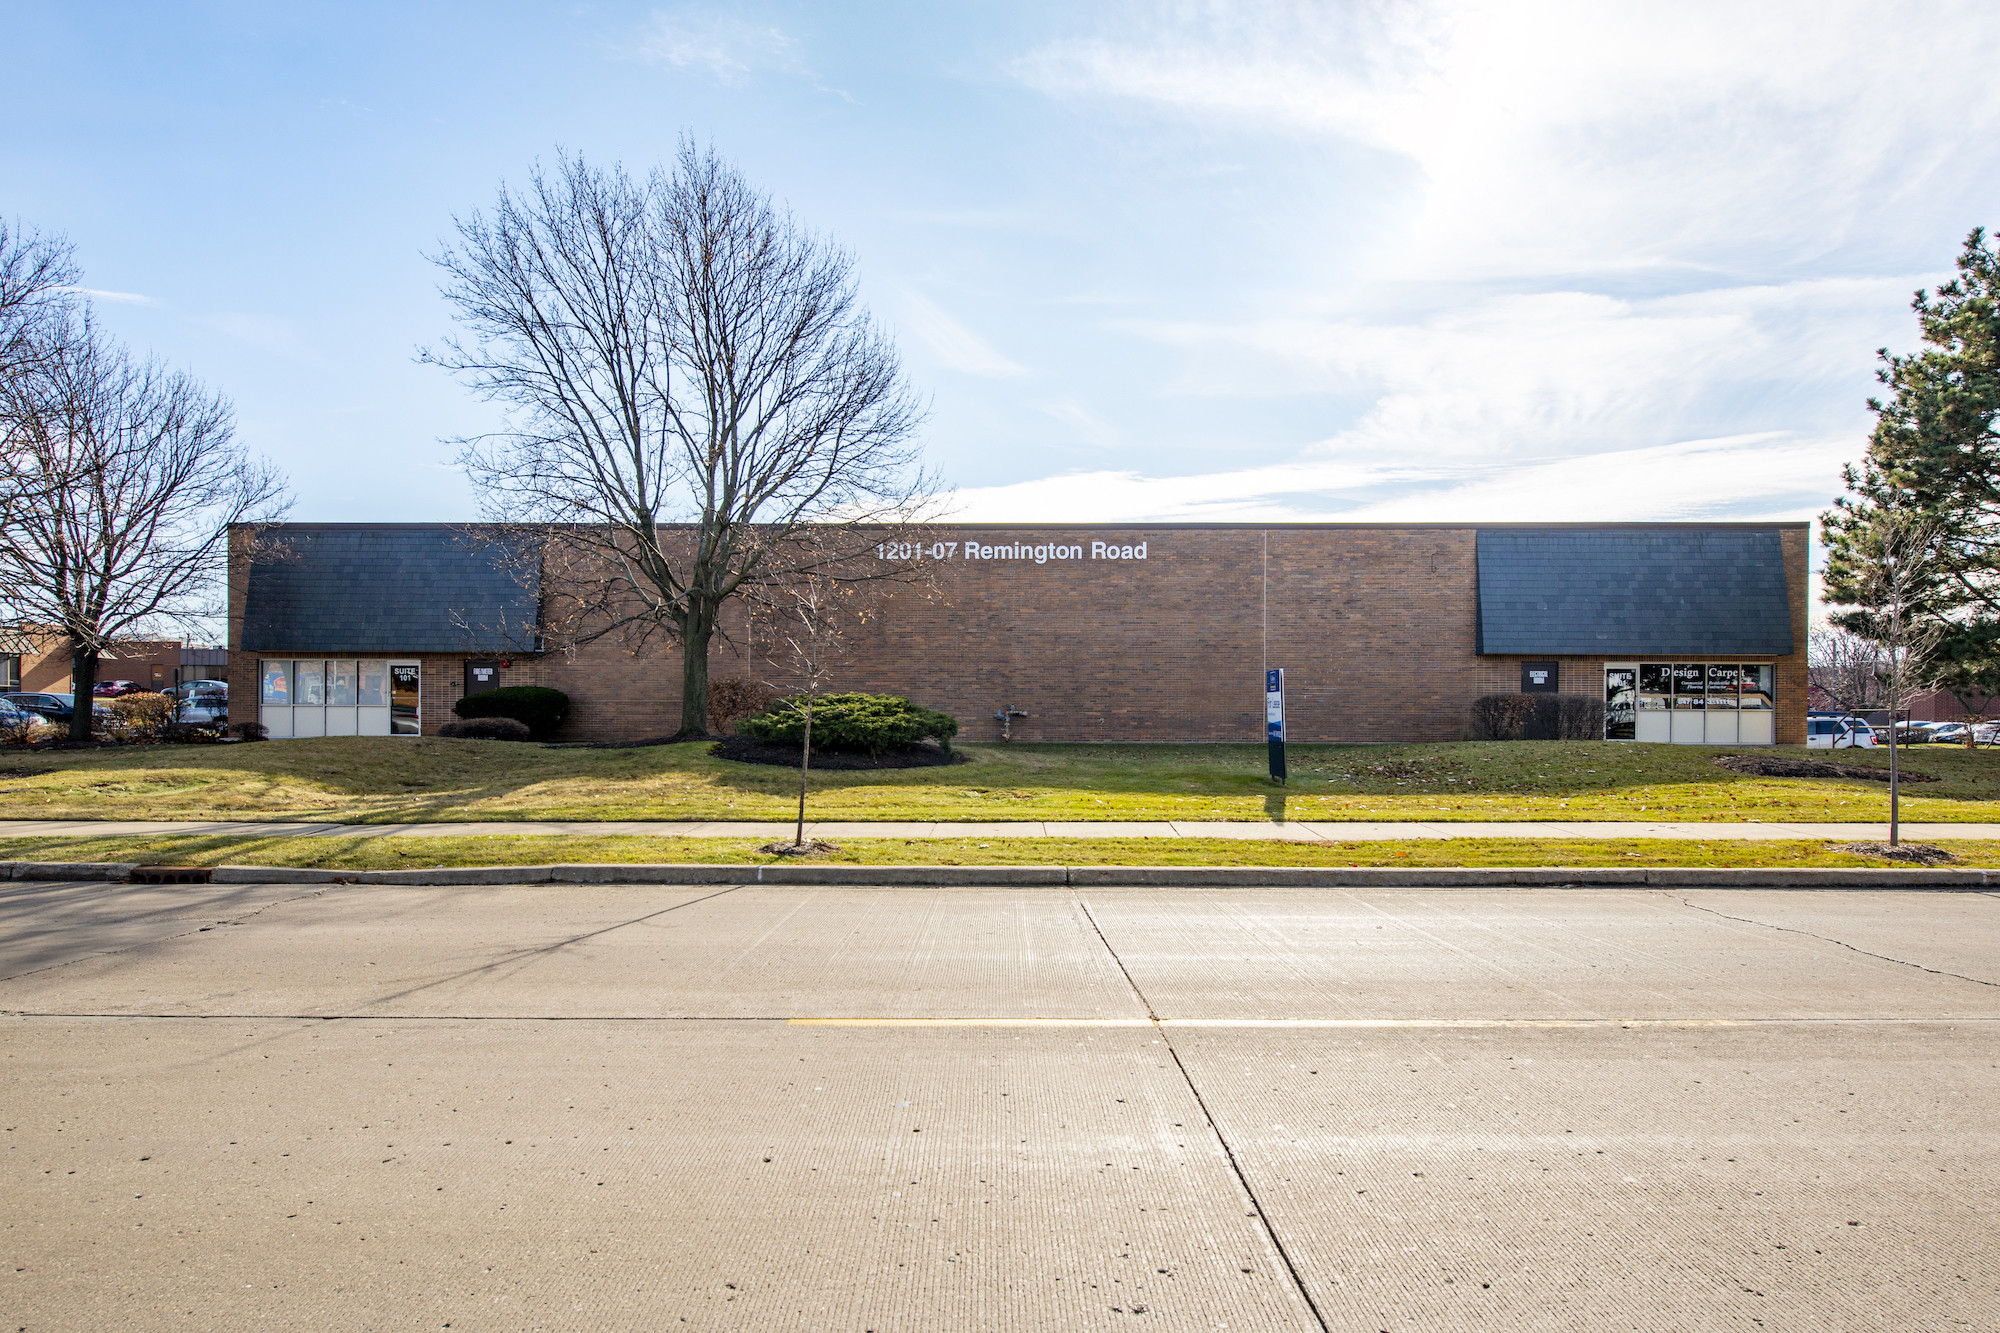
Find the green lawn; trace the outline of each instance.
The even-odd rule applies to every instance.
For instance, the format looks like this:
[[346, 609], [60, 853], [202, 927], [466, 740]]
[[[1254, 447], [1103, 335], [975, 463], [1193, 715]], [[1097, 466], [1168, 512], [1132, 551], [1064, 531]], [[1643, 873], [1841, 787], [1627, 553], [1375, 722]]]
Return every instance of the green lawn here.
[[[1828, 841], [1476, 839], [1402, 840], [1317, 844], [1235, 839], [869, 839], [843, 840], [839, 852], [810, 858], [812, 863], [882, 865], [1416, 866], [1709, 867], [1884, 867], [1892, 863], [1832, 850]], [[0, 838], [0, 860], [137, 862], [148, 864], [289, 866], [357, 870], [598, 863], [741, 864], [790, 860], [761, 853], [753, 840], [617, 837], [490, 836], [280, 837]], [[2000, 842], [1964, 840], [1939, 843], [1971, 868], [2000, 866]]]
[[[966, 765], [877, 773], [815, 773], [810, 817], [823, 820], [1485, 820], [1850, 821], [1886, 817], [1885, 783], [1744, 777], [1715, 767], [1711, 749], [1629, 743], [1467, 743], [1397, 746], [1293, 746], [1291, 786], [1278, 790], [1265, 781], [1262, 745], [972, 745]], [[788, 771], [716, 760], [699, 744], [609, 751], [427, 738], [333, 738], [221, 746], [135, 747], [71, 753], [0, 752], [0, 819], [228, 819], [380, 822], [786, 818], [797, 778]], [[1944, 779], [1905, 789], [1904, 817], [1935, 822], [2000, 820], [2000, 752], [1936, 746], [1904, 752], [1908, 768]], [[1842, 751], [1840, 763], [1886, 765], [1887, 752]]]

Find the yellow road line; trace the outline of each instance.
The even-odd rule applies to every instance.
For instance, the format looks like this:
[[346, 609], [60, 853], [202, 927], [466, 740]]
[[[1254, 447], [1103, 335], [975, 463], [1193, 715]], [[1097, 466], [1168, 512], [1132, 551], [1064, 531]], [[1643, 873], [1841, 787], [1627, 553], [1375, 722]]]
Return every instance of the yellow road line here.
[[1654, 1018], [1500, 1019], [1392, 1018], [1172, 1018], [1155, 1021], [1143, 1018], [1041, 1017], [1002, 1016], [982, 1017], [846, 1017], [795, 1017], [787, 1020], [789, 1026], [950, 1028], [1023, 1027], [1102, 1028], [1387, 1029], [1677, 1028], [1681, 1029], [1792, 1026], [1891, 1025], [2000, 1022], [1991, 1017], [1847, 1018], [1828, 1017], [1746, 1018]]

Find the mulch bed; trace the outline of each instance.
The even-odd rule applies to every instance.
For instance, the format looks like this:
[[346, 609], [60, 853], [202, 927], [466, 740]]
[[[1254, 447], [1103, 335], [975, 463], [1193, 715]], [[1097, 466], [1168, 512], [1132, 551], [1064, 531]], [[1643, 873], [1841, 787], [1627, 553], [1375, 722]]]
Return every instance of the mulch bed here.
[[[941, 766], [966, 762], [966, 755], [946, 752], [928, 743], [884, 753], [880, 756], [813, 750], [810, 768], [828, 770], [883, 770]], [[742, 735], [724, 737], [708, 751], [715, 757], [738, 762], [797, 768], [801, 761], [801, 746], [767, 741]]]
[[[1771, 756], [1725, 755], [1713, 760], [1717, 765], [1734, 772], [1757, 776], [1811, 778], [1841, 778], [1888, 782], [1891, 776], [1888, 767], [1851, 765]], [[1900, 781], [1922, 783], [1940, 781], [1936, 776], [1901, 768]]]
[[1832, 846], [1831, 850], [1896, 861], [1908, 862], [1924, 866], [1931, 866], [1955, 862], [1960, 858], [1945, 850], [1928, 844], [1900, 843], [1893, 846], [1885, 842], [1859, 842]]

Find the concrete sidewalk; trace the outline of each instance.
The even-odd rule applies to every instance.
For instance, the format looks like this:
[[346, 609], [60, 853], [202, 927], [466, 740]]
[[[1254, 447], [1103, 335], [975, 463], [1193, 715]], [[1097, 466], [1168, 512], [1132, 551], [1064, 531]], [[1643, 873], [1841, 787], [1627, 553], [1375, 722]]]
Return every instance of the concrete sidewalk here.
[[[1383, 840], [1477, 838], [1568, 839], [1817, 840], [1855, 841], [1886, 838], [1887, 828], [1882, 823], [1450, 822], [1038, 822], [970, 823], [901, 821], [869, 822], [807, 822], [808, 835], [831, 839], [1021, 839], [1205, 838], [1336, 843]], [[631, 836], [746, 839], [790, 838], [795, 826], [790, 822], [619, 821], [475, 822], [365, 825], [299, 822], [51, 821], [0, 821], [0, 837], [86, 837], [193, 836], [306, 837]], [[2000, 838], [2000, 824], [1905, 824], [1901, 836], [1914, 840]]]

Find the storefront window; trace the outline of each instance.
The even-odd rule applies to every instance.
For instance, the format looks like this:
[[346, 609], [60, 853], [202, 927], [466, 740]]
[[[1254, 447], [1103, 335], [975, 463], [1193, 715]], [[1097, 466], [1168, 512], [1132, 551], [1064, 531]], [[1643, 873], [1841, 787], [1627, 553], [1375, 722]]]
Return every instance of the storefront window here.
[[285, 706], [291, 704], [290, 675], [291, 662], [287, 661], [267, 661], [260, 662], [261, 690], [261, 702], [265, 705]]
[[1641, 664], [1638, 669], [1639, 683], [1638, 712], [1664, 711], [1670, 708], [1673, 689], [1673, 668], [1667, 664]]
[[365, 707], [379, 707], [389, 705], [388, 686], [388, 666], [384, 661], [363, 661], [358, 664], [358, 704]]
[[1700, 664], [1675, 664], [1669, 668], [1673, 678], [1674, 690], [1673, 706], [1675, 710], [1701, 710], [1705, 704], [1704, 669]]
[[[1606, 739], [1630, 739], [1652, 743], [1774, 744], [1775, 666], [1768, 664], [1708, 663], [1606, 664]], [[1636, 679], [1636, 700], [1629, 714], [1619, 707], [1620, 694]]]
[[1735, 665], [1721, 665], [1709, 664], [1706, 669], [1707, 707], [1711, 709], [1737, 709], [1742, 673], [1742, 668]]
[[323, 706], [325, 699], [325, 662], [317, 660], [301, 660], [294, 663], [293, 680], [293, 701], [295, 706]]
[[352, 659], [328, 662], [328, 686], [327, 701], [329, 706], [349, 707], [356, 705], [356, 664]]

